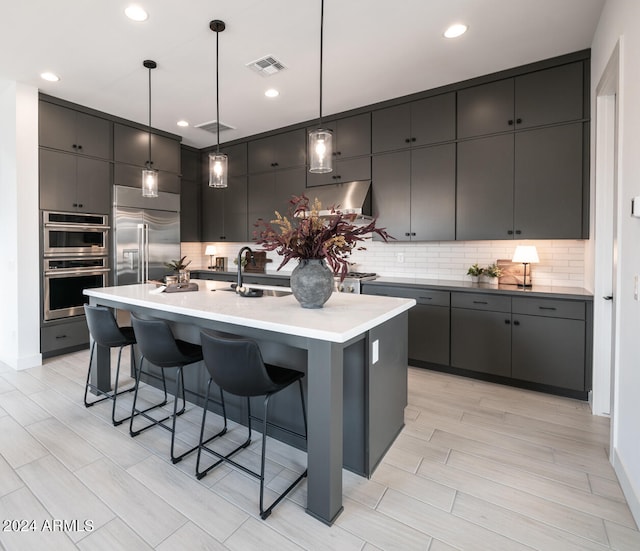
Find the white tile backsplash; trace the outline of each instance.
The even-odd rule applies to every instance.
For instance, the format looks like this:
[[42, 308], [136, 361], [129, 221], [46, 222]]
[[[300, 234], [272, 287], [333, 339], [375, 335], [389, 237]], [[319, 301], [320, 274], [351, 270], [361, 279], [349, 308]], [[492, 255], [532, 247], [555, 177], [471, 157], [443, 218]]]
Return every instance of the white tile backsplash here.
[[[530, 240], [525, 241], [493, 241], [386, 243], [369, 241], [365, 242], [366, 251], [354, 251], [350, 260], [356, 264], [355, 269], [359, 271], [372, 272], [391, 277], [415, 277], [433, 279], [465, 280], [468, 267], [473, 264], [487, 265], [501, 259], [510, 259], [517, 244], [531, 244], [537, 247], [540, 263], [533, 266], [532, 277], [534, 284], [548, 286], [584, 287], [585, 251], [585, 240]], [[206, 269], [211, 259], [203, 254], [207, 243], [187, 242], [181, 244], [181, 254], [191, 261], [190, 269]], [[225, 256], [230, 270], [235, 268], [233, 261], [241, 247], [253, 243], [224, 243], [216, 242], [217, 256]], [[267, 273], [276, 272], [282, 258], [274, 252], [268, 252], [266, 256], [273, 261], [267, 265]], [[290, 273], [296, 265], [292, 260], [279, 273]], [[399, 255], [403, 261], [399, 263]]]

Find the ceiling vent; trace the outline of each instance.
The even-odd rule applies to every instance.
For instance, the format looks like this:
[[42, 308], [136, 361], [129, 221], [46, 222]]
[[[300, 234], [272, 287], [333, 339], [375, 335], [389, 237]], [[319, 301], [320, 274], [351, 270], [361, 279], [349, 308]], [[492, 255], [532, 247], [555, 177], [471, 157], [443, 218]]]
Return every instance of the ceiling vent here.
[[[215, 121], [211, 121], [195, 125], [195, 127], [217, 135], [218, 123], [219, 122]], [[220, 123], [220, 131], [221, 133], [227, 130], [231, 130], [235, 129], [234, 127], [227, 125], [223, 123]]]
[[246, 66], [265, 77], [270, 76], [283, 70], [287, 67], [272, 55], [269, 55], [246, 64]]

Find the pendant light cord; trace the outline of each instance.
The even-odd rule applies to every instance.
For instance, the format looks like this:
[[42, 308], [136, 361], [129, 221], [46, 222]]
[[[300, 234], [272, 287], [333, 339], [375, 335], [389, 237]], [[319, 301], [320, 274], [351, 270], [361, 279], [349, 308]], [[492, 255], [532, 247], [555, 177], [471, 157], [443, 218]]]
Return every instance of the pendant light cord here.
[[319, 127], [322, 128], [322, 114], [323, 92], [323, 31], [324, 9], [324, 0], [321, 0], [321, 17], [320, 40], [320, 82], [319, 105]]
[[216, 31], [216, 117], [217, 139], [217, 146], [216, 153], [219, 154], [220, 138], [219, 140], [220, 131], [219, 108], [219, 31]]
[[151, 67], [148, 67], [148, 96], [149, 100], [148, 111], [148, 121], [149, 121], [148, 125], [149, 129], [148, 138], [148, 160], [147, 164], [149, 169], [153, 168], [152, 167], [151, 152]]

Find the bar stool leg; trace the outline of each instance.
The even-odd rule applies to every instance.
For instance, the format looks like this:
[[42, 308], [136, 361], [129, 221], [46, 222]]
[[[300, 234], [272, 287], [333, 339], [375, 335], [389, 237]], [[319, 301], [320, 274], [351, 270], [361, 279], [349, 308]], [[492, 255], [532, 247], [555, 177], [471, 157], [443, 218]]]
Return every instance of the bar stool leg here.
[[196, 478], [199, 480], [207, 474], [211, 469], [219, 464], [222, 460], [219, 461], [205, 470], [201, 472], [199, 468], [202, 450], [207, 443], [220, 436], [224, 435], [227, 431], [227, 423], [226, 410], [223, 392], [220, 388], [220, 395], [224, 421], [224, 425], [223, 429], [205, 441], [204, 438], [204, 434], [210, 391], [212, 381], [211, 377], [208, 382], [204, 405], [203, 408], [203, 414], [200, 434], [196, 464]]
[[[131, 436], [134, 437], [142, 432], [171, 418], [170, 416], [157, 420], [146, 414], [149, 411], [166, 405], [167, 401], [166, 382], [164, 372], [162, 369], [162, 373], [164, 392], [164, 400], [160, 403], [149, 407], [143, 410], [136, 410], [136, 407], [140, 381], [144, 359], [144, 356], [141, 356], [139, 367], [135, 371], [135, 386], [133, 403], [132, 408], [132, 413], [130, 417], [130, 424], [129, 431]], [[133, 426], [134, 418], [138, 416], [139, 414], [153, 422], [139, 430], [134, 431]]]

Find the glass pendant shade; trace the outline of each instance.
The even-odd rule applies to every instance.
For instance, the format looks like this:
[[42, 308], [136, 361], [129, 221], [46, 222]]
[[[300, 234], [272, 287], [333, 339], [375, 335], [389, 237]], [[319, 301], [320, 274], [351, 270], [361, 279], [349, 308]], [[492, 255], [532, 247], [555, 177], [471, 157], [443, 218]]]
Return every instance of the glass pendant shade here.
[[327, 173], [332, 171], [333, 167], [333, 134], [331, 130], [325, 129], [317, 129], [310, 132], [308, 136], [309, 168], [309, 172], [314, 173]]
[[226, 155], [219, 153], [209, 153], [209, 186], [215, 188], [226, 188], [228, 184], [227, 182], [228, 174], [228, 158]]
[[142, 193], [143, 197], [158, 197], [158, 173], [156, 170], [146, 169], [142, 169]]

